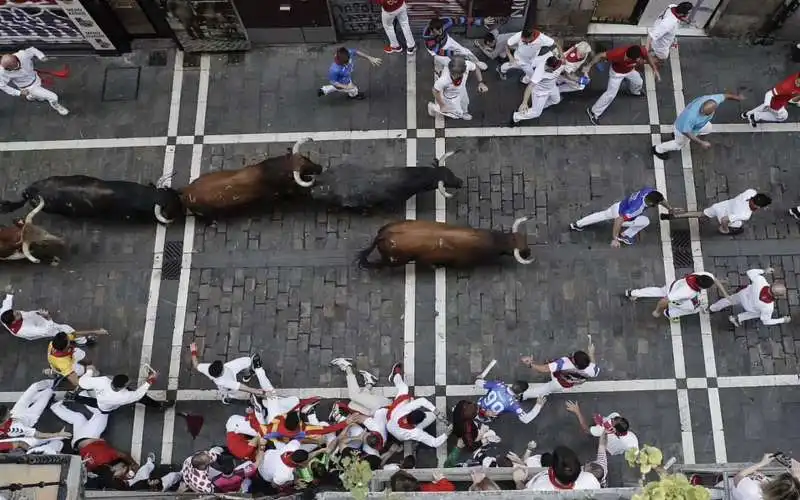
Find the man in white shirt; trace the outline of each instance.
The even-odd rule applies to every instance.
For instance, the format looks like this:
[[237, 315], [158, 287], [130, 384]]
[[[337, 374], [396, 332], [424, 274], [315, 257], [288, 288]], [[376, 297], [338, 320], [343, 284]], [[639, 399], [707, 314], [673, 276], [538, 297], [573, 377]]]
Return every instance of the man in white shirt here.
[[[526, 28], [507, 39], [507, 56], [509, 61], [496, 68], [501, 79], [507, 79], [507, 72], [511, 69], [518, 69], [523, 72], [522, 83], [527, 84], [531, 82], [535, 66], [547, 59], [546, 55], [551, 55], [552, 49], [557, 48], [555, 40], [539, 31], [532, 28]], [[515, 49], [512, 55], [511, 49]]]
[[468, 113], [469, 97], [466, 85], [470, 72], [474, 71], [478, 82], [478, 93], [485, 93], [488, 89], [484, 83], [481, 71], [474, 63], [461, 56], [453, 56], [448, 64], [434, 84], [433, 89], [434, 102], [428, 102], [428, 112], [431, 117], [441, 115], [456, 119], [471, 120], [472, 116]]
[[772, 201], [771, 197], [764, 193], [760, 193], [753, 189], [748, 189], [733, 198], [716, 203], [701, 212], [686, 212], [679, 214], [661, 214], [661, 220], [669, 220], [679, 218], [696, 218], [709, 219], [716, 218], [719, 224], [718, 231], [722, 234], [740, 234], [743, 230], [743, 223], [751, 218], [753, 212], [771, 205]]
[[[241, 392], [261, 396], [265, 395], [265, 384], [272, 388], [268, 381], [259, 355], [245, 356], [224, 363], [218, 360], [211, 363], [199, 363], [197, 343], [192, 343], [190, 347], [192, 364], [195, 369], [210, 379], [216, 386], [223, 403], [228, 404], [231, 397], [235, 396], [237, 392]], [[254, 372], [262, 387], [261, 389], [255, 389], [246, 385], [251, 379]], [[238, 374], [242, 374], [243, 384], [237, 380]]]
[[[540, 116], [545, 108], [557, 104], [562, 100], [557, 83], [559, 77], [565, 68], [561, 60], [551, 55], [544, 64], [537, 65], [523, 96], [523, 100], [517, 111], [512, 114], [510, 126], [514, 126], [522, 120], [534, 119]], [[527, 106], [530, 100], [532, 105]]]
[[576, 453], [572, 450], [564, 446], [557, 446], [551, 456], [552, 462], [547, 470], [536, 474], [526, 483], [527, 478], [525, 469], [514, 468], [513, 478], [518, 489], [539, 491], [586, 490], [602, 488], [600, 483], [592, 473], [585, 471]]
[[79, 380], [79, 388], [90, 391], [94, 394], [93, 398], [85, 396], [83, 392], [79, 395], [69, 393], [66, 399], [97, 407], [102, 412], [107, 414], [123, 406], [140, 402], [146, 406], [161, 409], [171, 406], [171, 402], [153, 400], [147, 393], [151, 386], [157, 379], [157, 373], [151, 369], [148, 378], [134, 391], [128, 390], [129, 376], [122, 374], [117, 375], [112, 378], [107, 376], [100, 376], [95, 366], [89, 366]]
[[607, 440], [605, 445], [605, 449], [611, 456], [624, 454], [627, 449], [639, 449], [638, 437], [633, 432], [629, 430], [629, 422], [618, 413], [614, 412], [605, 417], [599, 414], [594, 415], [594, 425], [590, 427], [581, 411], [579, 404], [574, 401], [568, 401], [566, 404], [567, 411], [574, 414], [578, 420], [582, 430], [587, 433], [599, 438], [605, 435]]
[[61, 105], [55, 93], [43, 87], [41, 79], [34, 68], [33, 60], [34, 56], [41, 61], [47, 60], [44, 54], [33, 46], [10, 54], [5, 54], [0, 57], [0, 90], [14, 97], [22, 97], [30, 101], [47, 101], [53, 109], [63, 116], [69, 113], [68, 109]]
[[576, 351], [570, 356], [565, 356], [545, 364], [535, 364], [531, 356], [525, 356], [520, 359], [522, 363], [537, 372], [550, 374], [551, 380], [547, 383], [531, 387], [522, 394], [522, 400], [537, 399], [555, 393], [563, 392], [577, 385], [581, 385], [591, 378], [596, 378], [599, 373], [599, 369], [593, 361], [595, 349], [594, 343], [589, 342], [588, 353], [580, 350]]
[[260, 444], [256, 459], [260, 476], [267, 482], [279, 487], [289, 484], [294, 480], [294, 470], [301, 467], [309, 460], [310, 456], [308, 452], [301, 449], [301, 443], [295, 439], [286, 444], [275, 442], [275, 449], [265, 450], [264, 444]]
[[775, 273], [773, 268], [765, 269], [751, 269], [746, 272], [750, 281], [749, 285], [742, 288], [728, 298], [723, 298], [712, 304], [709, 308], [710, 312], [717, 312], [723, 309], [737, 305], [743, 308], [744, 312], [728, 317], [729, 321], [737, 327], [741, 326], [742, 322], [753, 319], [760, 318], [763, 324], [767, 326], [789, 323], [791, 319], [789, 315], [779, 318], [773, 318], [775, 300], [786, 297], [787, 292], [784, 283], [775, 282], [771, 286], [763, 275]]
[[483, 40], [475, 40], [474, 45], [481, 50], [486, 57], [492, 60], [497, 60], [502, 63], [508, 61], [507, 57], [508, 49], [508, 40], [512, 38], [516, 33], [500, 33], [499, 29], [492, 29], [484, 36]]
[[435, 438], [424, 430], [436, 420], [438, 413], [434, 405], [424, 398], [412, 398], [409, 394], [409, 389], [403, 378], [402, 363], [395, 363], [390, 376], [390, 380], [397, 389], [397, 393], [387, 412], [387, 431], [399, 441], [416, 441], [435, 449], [446, 443], [449, 434], [452, 429], [451, 425], [447, 432]]
[[47, 407], [53, 395], [52, 380], [41, 380], [30, 385], [23, 393], [7, 414], [5, 405], [0, 410], [0, 418], [4, 419], [0, 422], [0, 452], [7, 452], [14, 448], [21, 447], [23, 442], [26, 449], [42, 445], [49, 440], [58, 440], [71, 438], [72, 434], [63, 430], [55, 433], [40, 432], [35, 427], [42, 414]]
[[699, 313], [701, 309], [700, 299], [702, 291], [710, 288], [715, 285], [723, 297], [731, 299], [725, 288], [710, 272], [695, 272], [675, 281], [670, 285], [662, 287], [648, 287], [637, 289], [626, 289], [624, 295], [634, 302], [639, 298], [659, 298], [656, 308], [652, 313], [653, 317], [658, 318], [663, 314], [667, 319], [677, 322], [681, 316]]
[[686, 23], [693, 6], [691, 2], [682, 2], [678, 4], [670, 4], [664, 12], [657, 18], [655, 23], [649, 31], [646, 48], [652, 54], [662, 61], [669, 58], [670, 49], [674, 43], [678, 29], [682, 23]]
[[91, 413], [92, 417], [87, 419], [82, 413], [71, 410], [66, 407], [63, 401], [56, 401], [50, 407], [51, 411], [60, 419], [73, 426], [72, 433], [72, 445], [73, 449], [77, 449], [76, 444], [83, 439], [99, 439], [105, 431], [108, 423], [108, 414], [103, 412], [96, 408], [88, 405], [84, 405], [85, 409]]
[[108, 332], [103, 329], [99, 329], [84, 331], [76, 331], [69, 325], [55, 323], [46, 310], [30, 311], [13, 310], [13, 294], [7, 293], [0, 309], [0, 322], [7, 331], [16, 337], [28, 340], [35, 340], [55, 337], [59, 332], [70, 333], [75, 337], [75, 345], [83, 346], [94, 340], [93, 336], [98, 334], [102, 335]]
[[352, 367], [352, 360], [348, 358], [335, 358], [329, 363], [339, 368], [345, 373], [348, 392], [349, 404], [350, 409], [368, 416], [373, 415], [378, 409], [386, 407], [390, 405], [392, 401], [385, 397], [372, 393], [372, 389], [377, 381], [377, 377], [370, 373], [364, 370], [358, 370], [364, 379], [365, 387], [361, 388], [359, 385]]

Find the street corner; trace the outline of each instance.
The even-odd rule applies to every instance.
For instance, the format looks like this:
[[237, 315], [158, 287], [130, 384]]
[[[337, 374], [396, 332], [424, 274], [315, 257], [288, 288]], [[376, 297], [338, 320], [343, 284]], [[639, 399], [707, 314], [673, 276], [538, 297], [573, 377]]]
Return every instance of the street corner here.
[[381, 66], [372, 66], [369, 61], [357, 56], [354, 61], [353, 82], [366, 97], [362, 100], [351, 99], [341, 92], [318, 97], [320, 87], [327, 84], [329, 70], [338, 45], [285, 46], [247, 53], [242, 62], [232, 63], [224, 56], [213, 56], [211, 63], [206, 131], [215, 134], [241, 134], [267, 132], [374, 130], [406, 129], [406, 66], [404, 58], [392, 58], [383, 53], [380, 42], [373, 40], [345, 43], [348, 47], [382, 59]]
[[[143, 54], [106, 58], [63, 58], [55, 56], [51, 60], [36, 67], [44, 72], [66, 74], [65, 78], [43, 74], [43, 83], [59, 96], [59, 102], [69, 110], [69, 116], [59, 116], [46, 102], [29, 102], [23, 99], [4, 95], [0, 102], [0, 129], [5, 140], [78, 140], [123, 137], [146, 137], [166, 135], [170, 101], [169, 89], [173, 78], [174, 51], [169, 50], [164, 66], [149, 60]], [[148, 120], [141, 120], [142, 110], [147, 110]]]

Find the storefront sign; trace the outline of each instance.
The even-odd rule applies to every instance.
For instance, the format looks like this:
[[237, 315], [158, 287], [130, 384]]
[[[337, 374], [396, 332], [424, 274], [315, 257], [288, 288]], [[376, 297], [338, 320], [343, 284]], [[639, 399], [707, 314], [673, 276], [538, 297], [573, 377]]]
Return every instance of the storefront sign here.
[[90, 44], [95, 50], [114, 50], [114, 46], [80, 3], [75, 0], [0, 0], [0, 44], [16, 45], [25, 44]]

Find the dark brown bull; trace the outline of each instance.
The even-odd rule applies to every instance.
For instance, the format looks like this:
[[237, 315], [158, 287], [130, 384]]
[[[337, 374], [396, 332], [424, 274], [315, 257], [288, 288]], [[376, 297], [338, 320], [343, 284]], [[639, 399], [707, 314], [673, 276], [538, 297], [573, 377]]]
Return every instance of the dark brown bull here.
[[[467, 267], [491, 262], [501, 255], [512, 255], [520, 264], [529, 264], [533, 262], [525, 233], [518, 232], [520, 225], [527, 221], [529, 217], [523, 217], [514, 221], [511, 232], [460, 227], [438, 222], [414, 220], [393, 222], [382, 227], [370, 246], [359, 253], [358, 263], [361, 267], [374, 268], [389, 266], [401, 266], [413, 261], [434, 266]], [[369, 262], [368, 257], [377, 248], [382, 260], [376, 262]]]
[[268, 158], [258, 163], [236, 170], [219, 171], [206, 173], [200, 176], [186, 187], [179, 190], [168, 189], [172, 194], [172, 199], [163, 206], [158, 203], [155, 207], [156, 219], [165, 224], [170, 223], [186, 209], [192, 213], [201, 217], [212, 218], [217, 214], [228, 213], [263, 200], [286, 199], [307, 191], [314, 181], [303, 180], [303, 176], [316, 175], [322, 173], [322, 167], [299, 153], [300, 146], [312, 139], [303, 139], [298, 141], [288, 153], [279, 157]]
[[33, 253], [50, 258], [53, 265], [57, 265], [59, 260], [58, 255], [62, 253], [65, 248], [65, 241], [62, 239], [31, 223], [33, 219], [44, 207], [45, 203], [40, 199], [38, 205], [23, 219], [18, 219], [14, 222], [14, 226], [6, 227], [0, 227], [0, 260], [19, 260], [26, 259], [34, 263], [39, 263], [40, 259], [34, 256]]

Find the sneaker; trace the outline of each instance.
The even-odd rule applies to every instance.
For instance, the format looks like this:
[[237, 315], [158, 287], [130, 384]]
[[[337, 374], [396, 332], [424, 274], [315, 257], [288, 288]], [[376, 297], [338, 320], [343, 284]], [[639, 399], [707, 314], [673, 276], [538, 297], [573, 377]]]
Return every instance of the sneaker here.
[[147, 461], [150, 462], [155, 463], [156, 456], [154, 452], [149, 452], [147, 456]]
[[330, 361], [330, 365], [335, 366], [339, 368], [344, 371], [348, 367], [352, 366], [352, 358], [335, 358]]
[[620, 236], [616, 238], [616, 240], [626, 245], [633, 245], [635, 242], [633, 238], [620, 235]]
[[505, 80], [507, 79], [507, 75], [506, 74], [502, 72], [501, 67], [499, 64], [495, 69], [498, 76], [500, 80]]
[[402, 47], [398, 46], [396, 46], [386, 45], [384, 48], [384, 52], [388, 54], [397, 53], [398, 53], [403, 51]]
[[511, 117], [509, 120], [508, 126], [513, 128], [514, 127], [518, 126], [519, 123], [518, 122], [514, 120], [514, 114], [516, 113], [512, 113]]
[[728, 318], [728, 319], [735, 327], [739, 327], [742, 325], [741, 324], [736, 316], [732, 315], [731, 314]]
[[254, 353], [251, 357], [252, 361], [252, 365], [253, 369], [256, 369], [263, 368], [263, 364], [259, 354], [258, 353]]
[[248, 383], [251, 381], [254, 374], [254, 372], [253, 371], [249, 371], [242, 376], [242, 380], [244, 383]]
[[746, 121], [748, 121], [752, 128], [757, 128], [757, 123], [752, 114], [743, 113], [739, 116]]
[[363, 370], [359, 370], [359, 373], [362, 377], [366, 386], [373, 386], [377, 383], [378, 379], [375, 375], [367, 371]]
[[651, 149], [652, 154], [662, 160], [667, 160], [669, 157], [669, 152], [660, 153], [656, 150], [656, 146], [652, 146]]
[[399, 362], [395, 362], [392, 367], [388, 378], [391, 383], [393, 380], [394, 375], [398, 375], [403, 376], [403, 363]]
[[366, 96], [364, 93], [360, 92], [354, 96], [347, 96], [351, 99], [358, 100], [362, 100], [366, 98]]
[[478, 61], [477, 63], [476, 61], [476, 66], [482, 71], [484, 71], [488, 69], [488, 65], [484, 62], [482, 61]]
[[461, 117], [461, 119], [465, 120], [466, 121], [472, 120], [472, 115], [468, 113], [463, 113]]
[[29, 94], [27, 94], [26, 97], [27, 100], [30, 101], [35, 101], [36, 99], [36, 98]]
[[58, 112], [61, 116], [65, 116], [69, 114], [69, 110], [59, 103], [54, 103], [56, 104], [51, 104], [51, 107]]
[[55, 378], [59, 376], [58, 372], [52, 368], [46, 368], [42, 370], [42, 375], [49, 378]]
[[659, 214], [660, 220], [671, 220], [675, 218], [674, 214], [664, 213]]
[[323, 400], [319, 397], [311, 397], [309, 398], [301, 399], [299, 403], [299, 413], [306, 415], [313, 413], [315, 407]]
[[329, 414], [329, 420], [333, 422], [337, 422], [338, 423], [344, 420], [346, 417], [342, 409], [342, 403], [337, 401], [333, 405]]
[[599, 121], [599, 117], [594, 114], [591, 109], [592, 108], [586, 108], [586, 112], [590, 120], [594, 125], [598, 125]]
[[577, 224], [577, 222], [571, 222], [569, 226], [570, 229], [574, 231], [581, 232], [585, 229], [580, 227]]
[[222, 394], [220, 400], [223, 405], [229, 405], [230, 403], [230, 399], [229, 395], [225, 394], [223, 396]]
[[435, 103], [429, 102], [427, 106], [428, 115], [434, 118], [437, 116], [436, 107]]
[[630, 300], [630, 301], [635, 302], [637, 299], [637, 297], [633, 296], [632, 293], [632, 289], [626, 289], [624, 292], [624, 296]]
[[406, 53], [409, 55], [411, 55], [415, 54], [416, 50], [416, 46], [412, 46], [414, 47], [409, 47], [406, 49]]
[[325, 95], [324, 91], [320, 88], [317, 92], [318, 97], [321, 97]]
[[792, 208], [788, 211], [791, 216], [797, 220], [800, 220], [800, 207], [794, 207], [796, 208]]

